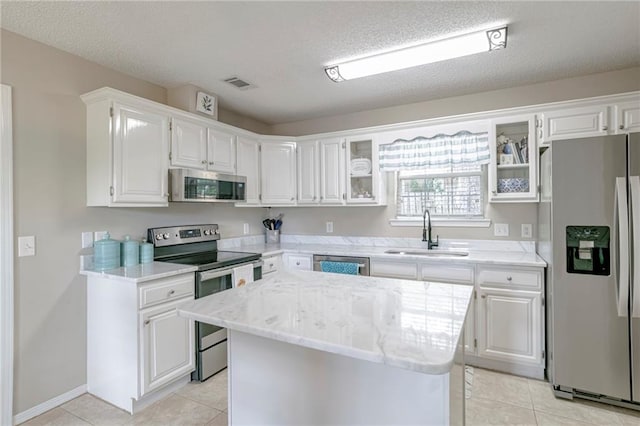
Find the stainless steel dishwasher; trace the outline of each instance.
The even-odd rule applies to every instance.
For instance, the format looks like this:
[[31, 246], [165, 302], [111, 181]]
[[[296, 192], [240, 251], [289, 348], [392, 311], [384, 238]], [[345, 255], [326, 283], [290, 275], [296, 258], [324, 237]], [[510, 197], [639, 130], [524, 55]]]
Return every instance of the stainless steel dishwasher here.
[[366, 276], [370, 276], [370, 259], [367, 257], [338, 256], [325, 255], [319, 255], [313, 254], [313, 271], [322, 271], [320, 262], [323, 261], [339, 262], [348, 263], [354, 263], [358, 264], [358, 275]]

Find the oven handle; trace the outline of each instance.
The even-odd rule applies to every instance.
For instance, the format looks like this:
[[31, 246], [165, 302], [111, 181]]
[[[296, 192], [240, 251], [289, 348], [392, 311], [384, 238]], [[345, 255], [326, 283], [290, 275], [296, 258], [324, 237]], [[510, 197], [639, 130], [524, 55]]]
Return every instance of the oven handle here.
[[[247, 264], [240, 264], [234, 265], [221, 269], [217, 269], [210, 271], [197, 272], [200, 282], [228, 275], [232, 272], [232, 270], [236, 268]], [[263, 265], [263, 260], [259, 260], [251, 263], [254, 269]]]

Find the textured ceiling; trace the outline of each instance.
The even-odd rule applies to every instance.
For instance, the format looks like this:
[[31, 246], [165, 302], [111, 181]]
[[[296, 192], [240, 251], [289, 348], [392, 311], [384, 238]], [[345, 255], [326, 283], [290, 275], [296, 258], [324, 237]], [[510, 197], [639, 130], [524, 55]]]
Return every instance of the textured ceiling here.
[[[191, 83], [217, 94], [222, 106], [270, 124], [275, 124], [460, 95], [625, 68], [640, 65], [640, 2], [278, 2], [153, 2], [1, 2], [1, 27], [109, 67], [169, 88]], [[334, 62], [461, 32], [505, 23], [509, 25], [508, 49], [334, 84], [324, 74], [323, 67]], [[235, 75], [257, 86], [253, 89], [241, 91], [221, 81]]]

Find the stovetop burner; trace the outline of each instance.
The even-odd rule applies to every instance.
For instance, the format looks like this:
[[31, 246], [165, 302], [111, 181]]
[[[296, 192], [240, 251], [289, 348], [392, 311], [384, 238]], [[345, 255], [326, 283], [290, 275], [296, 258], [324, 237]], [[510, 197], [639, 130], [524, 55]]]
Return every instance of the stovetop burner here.
[[220, 237], [217, 224], [205, 224], [203, 225], [192, 225], [172, 227], [152, 228], [148, 229], [148, 238], [154, 245], [154, 260], [166, 262], [197, 266], [199, 271], [215, 269], [254, 261], [260, 259], [261, 255], [257, 253], [252, 253], [217, 250], [217, 241]]
[[216, 251], [203, 252], [185, 255], [181, 255], [173, 257], [169, 256], [162, 258], [162, 261], [172, 263], [197, 266], [199, 271], [215, 269], [242, 263], [249, 262], [260, 259], [261, 255], [256, 253], [225, 251], [216, 250]]

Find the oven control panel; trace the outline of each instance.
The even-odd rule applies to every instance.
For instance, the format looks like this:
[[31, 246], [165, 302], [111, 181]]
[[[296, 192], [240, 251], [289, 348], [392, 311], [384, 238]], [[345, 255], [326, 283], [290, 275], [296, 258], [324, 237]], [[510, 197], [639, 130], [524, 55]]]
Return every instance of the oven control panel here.
[[153, 243], [155, 247], [159, 247], [198, 242], [213, 241], [220, 239], [219, 229], [217, 224], [207, 224], [203, 225], [191, 225], [171, 227], [152, 228], [148, 229], [148, 240]]

